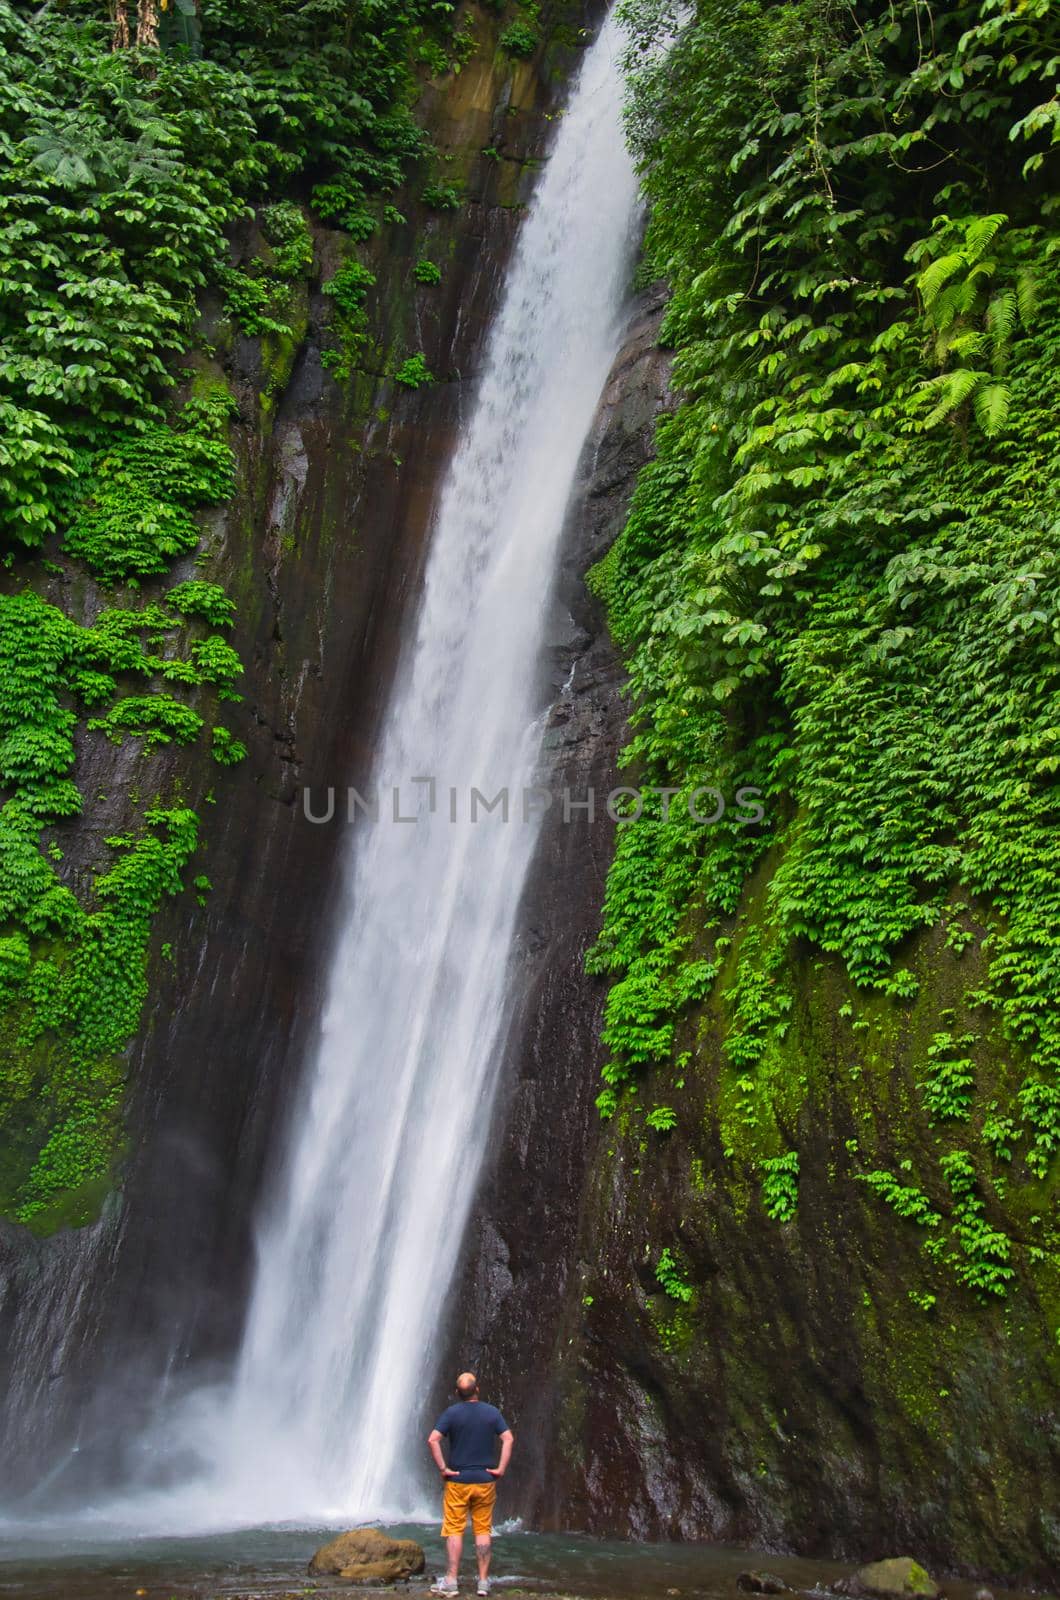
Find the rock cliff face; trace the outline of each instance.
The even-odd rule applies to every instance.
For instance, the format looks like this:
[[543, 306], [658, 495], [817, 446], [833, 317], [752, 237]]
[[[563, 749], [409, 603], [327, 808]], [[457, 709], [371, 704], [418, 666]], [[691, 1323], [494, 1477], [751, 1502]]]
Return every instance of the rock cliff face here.
[[[896, 1221], [857, 1173], [927, 1157], [936, 1136], [915, 1089], [940, 1013], [968, 1027], [964, 997], [985, 981], [982, 958], [950, 951], [936, 929], [907, 954], [921, 986], [915, 1005], [864, 1001], [836, 963], [803, 955], [786, 1052], [790, 1071], [807, 1089], [786, 1130], [801, 1152], [797, 1212], [784, 1223], [764, 1211], [759, 1164], [733, 1145], [725, 1118], [724, 995], [734, 971], [722, 971], [712, 998], [682, 1024], [677, 1045], [689, 1064], [650, 1089], [677, 1109], [676, 1126], [662, 1136], [624, 1115], [601, 1125], [593, 1112], [601, 993], [577, 961], [593, 934], [591, 864], [565, 848], [569, 829], [546, 834], [527, 909], [528, 927], [542, 898], [551, 896], [554, 935], [540, 1005], [526, 1018], [495, 1176], [482, 1193], [461, 1352], [478, 1361], [518, 1431], [522, 1448], [508, 1486], [508, 1508], [543, 1525], [649, 1539], [699, 1538], [799, 1554], [856, 1558], [907, 1548], [936, 1568], [1052, 1585], [1060, 1565], [1060, 1529], [1052, 1497], [1036, 1490], [1060, 1474], [1052, 1367], [1057, 1308], [1024, 1280], [1001, 1305], [931, 1271], [923, 1251], [924, 1228]], [[613, 663], [598, 635], [589, 655], [602, 666], [587, 701], [612, 709], [595, 745], [591, 717], [571, 720], [583, 737], [559, 759], [606, 786], [610, 744], [621, 722]], [[765, 861], [733, 931], [756, 926], [770, 872]], [[658, 1270], [664, 1248], [682, 1265], [674, 1279]]]
[[[921, 1227], [897, 1221], [858, 1173], [926, 1169], [936, 1135], [916, 1087], [939, 1017], [956, 1029], [984, 1028], [968, 1001], [986, 983], [982, 956], [949, 948], [940, 929], [920, 936], [904, 957], [920, 982], [916, 1003], [863, 999], [834, 961], [802, 955], [785, 1058], [797, 1091], [786, 1136], [801, 1153], [797, 1212], [785, 1223], [765, 1213], [759, 1163], [737, 1143], [726, 1109], [725, 1002], [742, 936], [758, 927], [773, 861], [765, 860], [733, 925], [734, 948], [709, 1000], [681, 1024], [675, 1055], [688, 1051], [688, 1068], [651, 1087], [677, 1111], [674, 1130], [659, 1136], [625, 1116], [601, 1125], [592, 1104], [599, 1085], [602, 986], [582, 969], [595, 932], [613, 831], [598, 802], [620, 780], [614, 760], [623, 738], [622, 671], [580, 575], [604, 553], [622, 521], [636, 471], [651, 451], [651, 415], [665, 403], [666, 363], [652, 343], [658, 308], [649, 300], [615, 369], [586, 458], [557, 605], [568, 629], [555, 647], [546, 781], [580, 800], [593, 785], [599, 812], [592, 825], [550, 813], [526, 893], [517, 963], [522, 1002], [509, 1047], [508, 1090], [494, 1123], [492, 1159], [476, 1206], [447, 1370], [476, 1364], [521, 1441], [505, 1492], [505, 1510], [545, 1526], [651, 1539], [702, 1538], [805, 1554], [860, 1558], [906, 1547], [940, 1568], [1048, 1584], [1060, 1569], [1060, 1526], [1052, 1501], [1031, 1486], [1060, 1481], [1051, 1363], [1058, 1309], [1025, 1278], [1004, 1305], [929, 1270]], [[664, 1248], [682, 1265], [667, 1291], [657, 1269]], [[984, 1075], [1007, 1071], [998, 1044]]]
[[[765, 1214], [757, 1165], [733, 1151], [722, 1131], [723, 1023], [717, 999], [686, 1024], [681, 1044], [693, 1053], [671, 1132], [650, 1141], [618, 1119], [595, 1134], [577, 1254], [582, 1312], [554, 1350], [561, 1391], [547, 1516], [646, 1537], [703, 1537], [802, 1553], [860, 1558], [906, 1548], [936, 1567], [1034, 1582], [1055, 1582], [1060, 1554], [1055, 1508], [1028, 1488], [1058, 1478], [1051, 1356], [1057, 1310], [1022, 1282], [1007, 1306], [990, 1304], [929, 1271], [921, 1227], [896, 1220], [855, 1173], [864, 1165], [892, 1170], [935, 1138], [914, 1092], [931, 1031], [959, 988], [975, 979], [935, 937], [923, 940], [914, 958], [922, 989], [912, 1016], [879, 1007], [879, 1039], [868, 1045], [836, 1016], [859, 1003], [856, 991], [832, 963], [803, 959], [790, 1043], [792, 1070], [805, 1070], [810, 1087], [791, 1129], [802, 1153], [796, 1216], [783, 1224]], [[688, 1299], [667, 1292], [656, 1269], [664, 1246], [684, 1264]], [[863, 1147], [865, 1105], [878, 1132], [874, 1151]], [[754, 895], [743, 916], [754, 921]]]
[[[203, 341], [217, 354], [190, 360], [189, 385], [199, 373], [225, 377], [240, 406], [233, 434], [239, 491], [208, 525], [198, 564], [175, 574], [221, 581], [239, 605], [233, 641], [247, 665], [243, 704], [229, 720], [250, 754], [221, 784], [212, 765], [169, 748], [150, 756], [98, 742], [81, 752], [77, 781], [102, 796], [90, 831], [71, 829], [64, 870], [83, 873], [105, 835], [121, 831], [127, 794], [179, 791], [203, 816], [205, 841], [194, 866], [213, 885], [199, 908], [191, 895], [164, 908], [156, 931], [149, 1007], [129, 1061], [128, 1154], [120, 1186], [96, 1223], [40, 1241], [11, 1225], [0, 1236], [2, 1346], [0, 1385], [8, 1395], [5, 1488], [18, 1491], [50, 1470], [48, 1496], [78, 1490], [112, 1468], [116, 1433], [135, 1435], [137, 1414], [151, 1405], [159, 1377], [228, 1356], [238, 1335], [253, 1253], [251, 1225], [263, 1177], [277, 1157], [288, 1104], [317, 1012], [321, 967], [345, 840], [341, 800], [333, 826], [307, 821], [303, 793], [323, 812], [328, 788], [362, 783], [409, 607], [417, 592], [430, 511], [466, 408], [475, 364], [526, 198], [594, 6], [556, 6], [533, 62], [514, 62], [496, 47], [501, 21], [474, 13], [479, 51], [456, 78], [425, 90], [419, 110], [450, 176], [463, 182], [466, 203], [453, 213], [407, 205], [408, 222], [380, 248], [370, 314], [373, 347], [384, 353], [421, 349], [438, 383], [413, 392], [369, 371], [340, 386], [319, 360], [331, 302], [315, 290], [302, 300], [294, 338], [261, 342], [234, 337], [215, 306], [204, 309]], [[320, 229], [315, 238], [315, 285], [331, 276], [344, 248], [342, 236]], [[411, 265], [424, 252], [446, 264], [440, 286], [414, 284]], [[93, 614], [100, 596], [65, 592], [66, 608]], [[51, 1470], [63, 1439], [79, 1445], [58, 1475]], [[250, 229], [234, 243], [237, 261], [258, 247]]]
[[[520, 1434], [505, 1507], [543, 1525], [657, 1538], [694, 1537], [856, 1557], [907, 1544], [931, 1564], [1047, 1580], [1060, 1562], [1054, 1398], [1044, 1354], [1055, 1337], [1058, 1308], [1023, 1297], [986, 1309], [957, 1289], [928, 1303], [916, 1230], [882, 1229], [879, 1200], [849, 1179], [854, 1097], [872, 1097], [880, 1165], [899, 1165], [908, 1143], [932, 1136], [909, 1112], [925, 1033], [954, 996], [953, 953], [924, 938], [914, 958], [922, 985], [915, 1009], [876, 1016], [877, 1045], [867, 1054], [833, 1020], [854, 997], [831, 964], [804, 960], [790, 1045], [808, 1080], [796, 1139], [803, 1157], [797, 1218], [782, 1225], [765, 1217], [751, 1167], [727, 1152], [718, 1114], [721, 1020], [713, 1001], [687, 1020], [680, 1043], [694, 1058], [672, 1132], [647, 1144], [631, 1125], [596, 1118], [603, 984], [584, 975], [584, 955], [595, 936], [614, 829], [606, 809], [625, 723], [621, 667], [582, 577], [616, 537], [667, 393], [667, 362], [655, 342], [662, 299], [648, 292], [631, 311], [631, 330], [600, 407], [571, 514], [541, 703], [551, 705], [541, 778], [555, 795], [526, 892], [512, 968], [519, 1000], [481, 1188], [432, 1411], [456, 1365], [478, 1365]], [[213, 883], [204, 908], [173, 902], [160, 919], [150, 1009], [130, 1062], [129, 1152], [121, 1188], [94, 1224], [44, 1240], [7, 1225], [0, 1234], [0, 1379], [7, 1391], [5, 1486], [18, 1491], [49, 1473], [47, 1494], [78, 1494], [112, 1467], [159, 1383], [231, 1355], [245, 1302], [256, 1200], [277, 1153], [314, 1017], [346, 830], [307, 821], [301, 798], [361, 781], [421, 570], [424, 534], [526, 192], [574, 49], [555, 42], [537, 63], [517, 67], [486, 50], [422, 107], [436, 142], [468, 179], [473, 203], [452, 218], [411, 211], [401, 260], [390, 234], [371, 316], [382, 348], [422, 349], [440, 384], [411, 394], [366, 373], [345, 389], [329, 380], [318, 359], [328, 302], [311, 294], [296, 339], [272, 347], [225, 340], [214, 307], [204, 329], [238, 398], [239, 495], [207, 529], [207, 568], [239, 601], [236, 643], [248, 665], [246, 703], [232, 725], [250, 752], [211, 806], [215, 773], [174, 754], [85, 749], [79, 780], [113, 798], [67, 854], [71, 873], [86, 869], [102, 834], [121, 830], [123, 792], [180, 785], [208, 823], [200, 869]], [[442, 286], [413, 291], [407, 269], [425, 239], [449, 264]], [[686, 1264], [690, 1298], [667, 1293], [656, 1269], [666, 1246]], [[318, 233], [318, 278], [338, 260], [340, 238]], [[752, 923], [765, 874], [743, 910]], [[88, 616], [98, 597], [76, 596]]]

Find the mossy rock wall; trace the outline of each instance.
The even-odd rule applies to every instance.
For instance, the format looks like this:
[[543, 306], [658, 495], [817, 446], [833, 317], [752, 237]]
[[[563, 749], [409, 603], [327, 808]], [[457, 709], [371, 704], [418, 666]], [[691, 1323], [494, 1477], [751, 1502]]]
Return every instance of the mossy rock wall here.
[[[922, 1100], [926, 1047], [941, 1027], [976, 1033], [977, 1105], [1004, 1098], [1018, 1067], [967, 997], [982, 981], [984, 959], [977, 944], [957, 955], [937, 929], [920, 937], [906, 956], [920, 983], [915, 1000], [864, 998], [834, 961], [802, 951], [790, 967], [794, 1006], [773, 1060], [783, 1092], [770, 1083], [771, 1062], [759, 1063], [756, 1093], [741, 1095], [723, 1045], [730, 1022], [723, 997], [748, 934], [769, 939], [761, 918], [768, 862], [748, 897], [712, 999], [682, 1026], [683, 1065], [660, 1072], [600, 1133], [587, 1192], [578, 1262], [577, 1333], [557, 1354], [569, 1422], [559, 1437], [564, 1464], [555, 1481], [587, 1527], [647, 1537], [703, 1537], [812, 1554], [864, 1557], [908, 1548], [940, 1568], [1047, 1581], [1060, 1563], [1060, 1529], [1053, 1506], [1033, 1486], [1056, 1481], [1058, 1440], [1051, 1424], [1059, 1364], [1057, 1283], [1035, 1253], [1056, 1222], [1055, 1183], [1006, 1185], [1004, 1160], [980, 1177], [987, 1220], [1011, 1239], [1015, 1277], [1005, 1296], [975, 1292], [953, 1276], [961, 1257], [951, 1195], [939, 1172], [940, 1154], [970, 1140], [973, 1129], [931, 1120]], [[798, 1149], [797, 1194], [789, 1221], [767, 1214], [762, 1165], [780, 1149]], [[897, 1214], [863, 1177], [882, 1168], [924, 1191], [937, 1223], [927, 1226]], [[643, 1123], [652, 1096], [676, 1109], [676, 1125], [661, 1135]], [[658, 1267], [664, 1248], [675, 1264], [672, 1277]]]

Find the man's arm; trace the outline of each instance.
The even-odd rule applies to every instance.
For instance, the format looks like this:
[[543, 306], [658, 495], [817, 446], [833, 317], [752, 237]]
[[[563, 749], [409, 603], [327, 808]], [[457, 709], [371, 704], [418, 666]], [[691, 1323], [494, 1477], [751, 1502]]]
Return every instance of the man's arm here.
[[511, 1457], [514, 1444], [514, 1433], [508, 1428], [499, 1435], [501, 1443], [501, 1454], [497, 1467], [487, 1469], [493, 1477], [498, 1479], [504, 1476]]
[[441, 1447], [442, 1434], [435, 1428], [428, 1437], [427, 1443], [435, 1463], [443, 1477], [456, 1477], [459, 1473], [447, 1466]]

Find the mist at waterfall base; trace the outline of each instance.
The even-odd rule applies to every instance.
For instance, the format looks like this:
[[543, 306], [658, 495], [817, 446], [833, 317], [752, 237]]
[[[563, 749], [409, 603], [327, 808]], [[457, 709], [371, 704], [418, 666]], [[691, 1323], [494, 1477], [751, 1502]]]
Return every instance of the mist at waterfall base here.
[[[426, 1469], [424, 1408], [440, 1355], [448, 1298], [485, 1148], [510, 1005], [509, 952], [537, 828], [494, 816], [453, 824], [445, 813], [430, 815], [424, 788], [418, 825], [354, 829], [318, 1041], [258, 1231], [256, 1275], [236, 1369], [222, 1384], [159, 1399], [155, 1425], [136, 1443], [129, 1489], [82, 1506], [78, 1526], [180, 1533], [282, 1522], [312, 1526], [365, 1517], [426, 1517], [437, 1491]], [[517, 791], [532, 783], [541, 740], [540, 667], [564, 515], [582, 446], [623, 331], [637, 214], [636, 184], [621, 132], [621, 32], [611, 18], [586, 54], [518, 240], [484, 355], [482, 375], [435, 512], [423, 592], [385, 717], [374, 782], [408, 784], [417, 774]]]

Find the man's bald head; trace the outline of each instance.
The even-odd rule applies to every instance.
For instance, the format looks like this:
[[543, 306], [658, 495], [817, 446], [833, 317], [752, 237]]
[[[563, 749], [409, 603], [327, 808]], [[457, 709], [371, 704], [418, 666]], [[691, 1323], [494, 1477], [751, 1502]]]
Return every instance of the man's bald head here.
[[464, 1372], [457, 1377], [456, 1384], [456, 1390], [461, 1400], [467, 1401], [476, 1397], [478, 1393], [478, 1384], [476, 1375], [471, 1372]]

